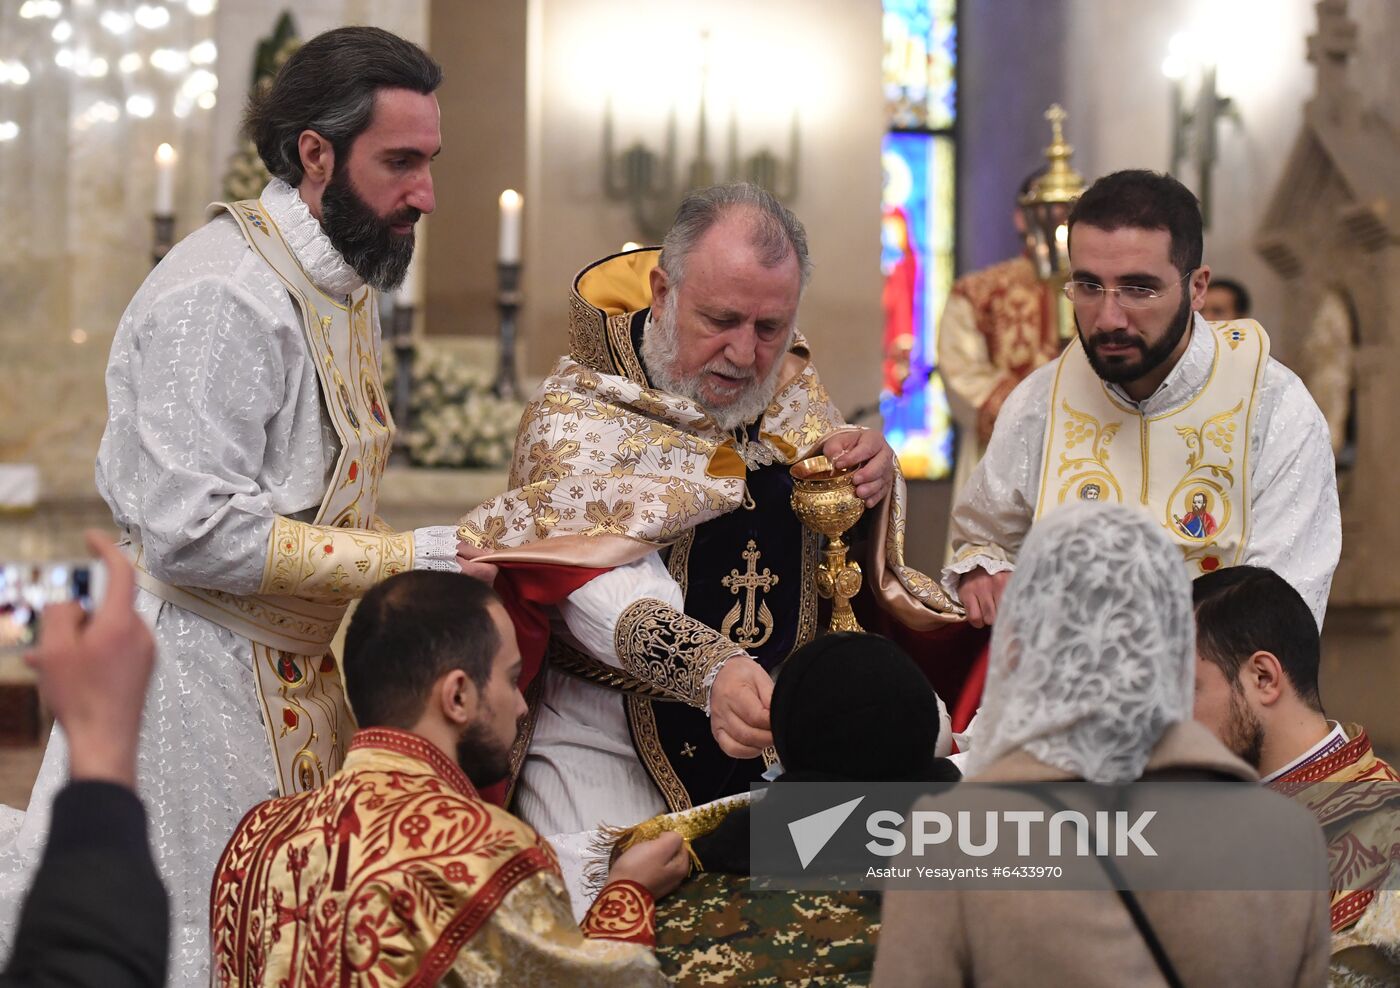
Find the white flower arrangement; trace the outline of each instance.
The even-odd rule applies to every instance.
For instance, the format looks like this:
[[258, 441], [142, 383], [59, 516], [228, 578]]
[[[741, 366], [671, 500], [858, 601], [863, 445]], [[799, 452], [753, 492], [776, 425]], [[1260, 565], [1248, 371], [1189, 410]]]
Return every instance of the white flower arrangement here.
[[[481, 366], [468, 363], [458, 354], [420, 341], [416, 346], [410, 402], [411, 411], [407, 442], [410, 461], [416, 467], [502, 469], [510, 463], [516, 432], [524, 407], [522, 402], [498, 398], [491, 391], [491, 375]], [[392, 395], [394, 376], [393, 350], [385, 347], [384, 378], [386, 388]]]

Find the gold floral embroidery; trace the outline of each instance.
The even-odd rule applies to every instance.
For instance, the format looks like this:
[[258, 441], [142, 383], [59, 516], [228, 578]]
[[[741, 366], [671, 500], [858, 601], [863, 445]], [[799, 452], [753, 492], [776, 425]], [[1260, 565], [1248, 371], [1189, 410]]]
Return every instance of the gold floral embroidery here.
[[570, 298], [570, 351], [573, 358], [583, 365], [597, 371], [608, 372], [610, 368], [603, 337], [600, 314], [596, 309], [582, 301], [576, 294]]
[[596, 685], [628, 694], [654, 699], [671, 701], [677, 699], [661, 688], [641, 680], [621, 668], [607, 664], [586, 654], [561, 639], [555, 638], [549, 644], [549, 661], [553, 666]]
[[707, 699], [706, 680], [713, 669], [728, 657], [743, 653], [740, 647], [714, 630], [659, 600], [647, 598], [633, 603], [622, 613], [615, 628], [614, 647], [625, 671], [664, 692], [667, 696], [702, 709]]
[[568, 475], [570, 471], [568, 463], [580, 450], [580, 443], [574, 440], [560, 439], [551, 446], [542, 441], [532, 445], [528, 453], [528, 459], [532, 464], [527, 480], [532, 484], [544, 481], [556, 481]]
[[506, 537], [507, 523], [503, 515], [490, 515], [479, 525], [469, 521], [458, 527], [458, 538], [479, 548], [493, 550], [503, 548], [502, 539]]
[[604, 500], [588, 501], [585, 507], [585, 518], [593, 523], [592, 527], [585, 530], [584, 535], [600, 535], [604, 534], [627, 535], [629, 527], [627, 523], [634, 511], [632, 503], [618, 502], [611, 509]]
[[540, 414], [545, 415], [566, 415], [581, 417], [588, 408], [588, 403], [585, 399], [565, 391], [550, 391], [543, 396]]
[[360, 596], [377, 582], [413, 567], [413, 533], [385, 533], [311, 525], [276, 515], [270, 541], [269, 552], [259, 593], [276, 594], [314, 601], [340, 603]]
[[1122, 490], [1109, 465], [1110, 446], [1120, 427], [1120, 422], [1100, 423], [1093, 415], [1072, 408], [1067, 401], [1062, 401], [1062, 408], [1069, 418], [1064, 424], [1065, 446], [1068, 451], [1087, 442], [1089, 446], [1088, 455], [1072, 456], [1067, 452], [1061, 453], [1057, 476], [1066, 477], [1058, 494], [1061, 503], [1072, 494], [1081, 499], [1123, 501]]

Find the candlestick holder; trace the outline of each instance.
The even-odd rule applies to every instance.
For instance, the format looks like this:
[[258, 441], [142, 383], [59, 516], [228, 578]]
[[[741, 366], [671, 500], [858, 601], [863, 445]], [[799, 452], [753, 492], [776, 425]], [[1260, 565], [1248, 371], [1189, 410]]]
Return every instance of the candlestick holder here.
[[412, 426], [411, 398], [416, 347], [413, 334], [416, 306], [396, 299], [392, 310], [390, 322], [390, 341], [395, 359], [395, 374], [390, 402], [390, 407], [396, 430], [389, 459], [390, 465], [401, 466], [409, 465], [410, 459], [408, 436]]
[[158, 214], [153, 214], [154, 239], [153, 237], [152, 262], [153, 267], [159, 263], [174, 245], [175, 216], [171, 214]]
[[498, 368], [491, 388], [494, 395], [503, 399], [518, 400], [522, 397], [518, 381], [516, 363], [517, 329], [517, 316], [522, 300], [522, 294], [519, 285], [522, 265], [518, 262], [498, 262], [498, 288], [497, 301], [499, 316]]

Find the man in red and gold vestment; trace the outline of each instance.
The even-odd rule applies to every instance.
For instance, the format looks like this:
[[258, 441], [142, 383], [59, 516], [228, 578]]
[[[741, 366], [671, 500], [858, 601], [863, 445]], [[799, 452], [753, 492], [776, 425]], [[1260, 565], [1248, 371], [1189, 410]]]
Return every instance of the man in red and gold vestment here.
[[654, 902], [683, 878], [690, 864], [676, 833], [638, 845], [618, 856], [598, 897], [580, 925], [575, 925], [554, 854], [544, 839], [524, 822], [480, 798], [474, 786], [496, 782], [508, 769], [510, 748], [526, 706], [517, 686], [521, 661], [512, 624], [496, 595], [483, 583], [460, 574], [420, 571], [393, 577], [367, 594], [351, 622], [344, 659], [347, 693], [361, 725], [342, 767], [322, 789], [260, 803], [241, 822], [217, 867], [211, 903], [215, 984], [221, 986], [389, 986], [566, 984], [571, 985], [665, 984], [654, 957]]
[[[960, 277], [953, 285], [938, 326], [937, 366], [945, 385], [951, 411], [960, 429], [954, 476], [954, 498], [986, 449], [1002, 403], [1026, 376], [1058, 355], [1063, 342], [1056, 317], [1056, 288], [1040, 278], [1030, 256], [1029, 249], [1015, 257]], [[1019, 208], [1011, 214], [1018, 233], [1025, 239], [1027, 226]], [[1027, 177], [1019, 191], [1023, 199], [1044, 168]]]
[[1244, 565], [1200, 576], [1194, 583], [1198, 660], [1195, 715], [1234, 752], [1257, 768], [1265, 785], [1303, 803], [1315, 814], [1326, 835], [1331, 876], [1332, 984], [1337, 985], [1392, 985], [1400, 978], [1400, 775], [1374, 752], [1364, 727], [1327, 720], [1318, 689], [1319, 635], [1307, 605], [1297, 591], [1272, 570]]

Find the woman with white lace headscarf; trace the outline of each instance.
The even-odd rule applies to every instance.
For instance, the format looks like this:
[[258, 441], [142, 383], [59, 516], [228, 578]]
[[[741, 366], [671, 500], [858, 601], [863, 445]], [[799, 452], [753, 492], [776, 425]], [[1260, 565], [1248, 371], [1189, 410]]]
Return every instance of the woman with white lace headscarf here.
[[[1223, 781], [1236, 814], [1209, 832], [1207, 842], [1219, 848], [1245, 848], [1258, 841], [1261, 821], [1285, 853], [1276, 865], [1283, 870], [1325, 875], [1325, 849], [1307, 812], [1257, 785], [1258, 775], [1192, 718], [1195, 662], [1191, 585], [1179, 550], [1149, 513], [1129, 507], [1087, 503], [1063, 508], [1036, 522], [1000, 605], [992, 641], [987, 683], [965, 782], [946, 794], [918, 801], [915, 812], [966, 810], [983, 798], [974, 783], [1015, 784], [1082, 780], [1107, 785], [1162, 778]], [[979, 890], [948, 885], [885, 892], [873, 986], [956, 986], [1185, 984], [1197, 988], [1245, 984], [1300, 986], [1324, 984], [1328, 957], [1328, 894], [1319, 884], [1306, 891], [1142, 890], [1130, 897], [1146, 925], [1139, 927], [1105, 872], [1103, 888], [1060, 889], [1051, 884]], [[928, 864], [911, 856], [893, 864]], [[1302, 882], [1278, 888], [1309, 889]]]
[[1084, 502], [1052, 513], [1033, 527], [1009, 584], [993, 632], [987, 683], [967, 770], [973, 775], [1019, 747], [1047, 764], [1097, 784], [1123, 783], [1139, 777], [1152, 749], [1169, 724], [1191, 719], [1194, 683], [1194, 626], [1190, 580], [1179, 550], [1149, 514], [1128, 507]]

